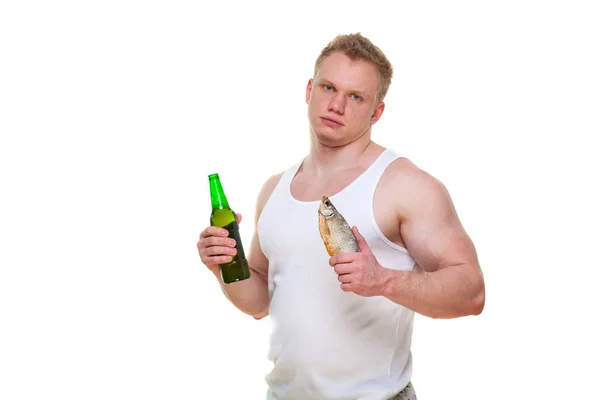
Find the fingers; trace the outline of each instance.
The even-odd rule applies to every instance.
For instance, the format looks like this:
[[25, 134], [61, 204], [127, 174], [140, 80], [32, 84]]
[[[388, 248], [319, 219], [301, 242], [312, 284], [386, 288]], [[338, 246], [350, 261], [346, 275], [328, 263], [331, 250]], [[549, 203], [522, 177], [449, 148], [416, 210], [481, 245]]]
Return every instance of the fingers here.
[[340, 283], [342, 290], [347, 292], [352, 290], [352, 283], [356, 276], [355, 272], [356, 266], [351, 263], [339, 263], [333, 265], [333, 269], [338, 276], [337, 278]]
[[210, 226], [203, 230], [200, 235], [200, 238], [207, 238], [212, 236], [216, 236], [227, 237], [229, 234], [227, 230], [219, 227], [214, 226]]
[[329, 261], [330, 266], [333, 266], [337, 264], [346, 263], [350, 263], [361, 258], [360, 253], [356, 253], [350, 252], [352, 253], [340, 253], [331, 257]]
[[352, 265], [353, 264], [338, 264], [334, 266], [334, 270], [336, 274], [340, 275], [349, 274], [355, 271]]
[[198, 247], [199, 253], [201, 260], [205, 265], [210, 266], [217, 264], [222, 264], [230, 262], [232, 258], [237, 252], [234, 247], [224, 246], [206, 246], [199, 242]]
[[222, 256], [202, 257], [201, 258], [202, 262], [207, 266], [210, 267], [221, 264], [226, 264], [232, 261], [232, 256], [228, 256], [220, 255]]
[[351, 292], [352, 290], [352, 284], [350, 283], [341, 283], [341, 285], [340, 286], [343, 291], [347, 292]]
[[351, 283], [353, 280], [353, 276], [350, 274], [341, 274], [343, 275], [338, 275], [338, 281], [341, 283]]
[[234, 247], [224, 246], [211, 246], [209, 247], [205, 247], [201, 249], [201, 252], [205, 255], [209, 257], [223, 255], [227, 255], [231, 256], [236, 255], [237, 251]]
[[201, 260], [207, 266], [211, 267], [217, 264], [222, 264], [230, 262], [232, 258], [237, 252], [235, 248], [236, 243], [234, 239], [228, 237], [228, 231], [219, 227], [209, 226], [200, 234], [200, 238], [197, 244], [198, 249]]
[[225, 237], [214, 236], [210, 236], [202, 239], [198, 243], [203, 247], [220, 246], [231, 247], [235, 247], [235, 241], [233, 238]]
[[242, 215], [238, 213], [236, 213], [237, 222], [240, 223], [242, 219]]

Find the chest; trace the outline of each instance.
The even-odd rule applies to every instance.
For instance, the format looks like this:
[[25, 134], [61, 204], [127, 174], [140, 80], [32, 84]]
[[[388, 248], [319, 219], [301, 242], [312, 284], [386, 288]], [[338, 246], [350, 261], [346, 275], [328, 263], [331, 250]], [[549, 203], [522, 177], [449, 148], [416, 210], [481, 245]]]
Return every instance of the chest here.
[[[341, 193], [343, 197], [353, 202], [351, 207], [367, 213], [372, 213], [377, 226], [383, 236], [392, 242], [402, 247], [406, 247], [400, 232], [400, 218], [397, 208], [398, 197], [394, 190], [393, 185], [368, 176], [362, 176], [367, 167], [357, 167], [327, 176], [315, 176], [300, 170], [291, 181], [289, 188], [291, 196], [299, 201], [306, 202], [320, 201], [323, 196], [332, 197], [337, 194]], [[315, 217], [318, 206], [315, 204]]]
[[342, 191], [351, 184], [364, 172], [364, 168], [355, 168], [327, 176], [317, 176], [308, 174], [300, 171], [293, 179], [290, 185], [290, 191], [292, 196], [299, 201], [315, 201], [319, 200], [324, 196], [330, 197]]

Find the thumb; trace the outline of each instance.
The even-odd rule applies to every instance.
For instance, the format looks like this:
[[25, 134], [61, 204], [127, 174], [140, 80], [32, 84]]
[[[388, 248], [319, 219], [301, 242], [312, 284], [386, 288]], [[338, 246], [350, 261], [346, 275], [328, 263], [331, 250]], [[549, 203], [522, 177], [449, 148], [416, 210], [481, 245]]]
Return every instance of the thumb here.
[[240, 213], [236, 213], [236, 218], [238, 223], [240, 223], [242, 219], [242, 215]]
[[371, 250], [368, 244], [363, 236], [361, 235], [356, 226], [352, 226], [352, 230], [357, 240], [358, 247], [360, 252], [365, 252], [369, 251], [370, 252]]

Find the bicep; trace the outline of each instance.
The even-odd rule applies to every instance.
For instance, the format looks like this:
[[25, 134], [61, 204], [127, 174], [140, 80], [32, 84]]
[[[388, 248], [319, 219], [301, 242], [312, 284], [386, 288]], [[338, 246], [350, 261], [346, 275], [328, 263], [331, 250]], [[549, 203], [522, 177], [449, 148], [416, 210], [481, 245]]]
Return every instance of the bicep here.
[[462, 265], [467, 264], [476, 265], [477, 261], [473, 244], [461, 223], [449, 194], [445, 187], [439, 182], [432, 179], [417, 190], [419, 194], [417, 201], [410, 201], [403, 212], [405, 216], [400, 227], [402, 237], [409, 251], [419, 266], [426, 272], [431, 272], [455, 265]]

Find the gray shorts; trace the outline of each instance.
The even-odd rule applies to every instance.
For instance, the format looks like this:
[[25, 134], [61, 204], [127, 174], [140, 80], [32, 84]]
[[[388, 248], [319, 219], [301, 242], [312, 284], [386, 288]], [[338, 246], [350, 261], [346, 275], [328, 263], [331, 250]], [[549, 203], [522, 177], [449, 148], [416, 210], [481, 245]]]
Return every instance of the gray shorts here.
[[409, 382], [405, 388], [399, 393], [395, 396], [389, 399], [390, 400], [417, 400], [416, 391], [415, 393], [414, 387], [413, 387], [411, 382]]
[[[417, 400], [416, 392], [415, 391], [413, 386], [411, 382], [409, 382], [402, 391], [397, 394], [393, 397], [388, 399], [391, 400]], [[268, 389], [267, 394], [267, 399], [268, 399], [272, 398], [273, 394]]]

